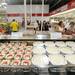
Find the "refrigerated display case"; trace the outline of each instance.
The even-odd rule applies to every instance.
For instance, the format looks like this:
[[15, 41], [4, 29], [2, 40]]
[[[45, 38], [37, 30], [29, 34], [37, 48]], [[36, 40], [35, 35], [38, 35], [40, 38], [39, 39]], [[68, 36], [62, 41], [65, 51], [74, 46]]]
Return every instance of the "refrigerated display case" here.
[[7, 39], [0, 39], [0, 71], [1, 75], [2, 75], [3, 72], [3, 75], [5, 74], [10, 75], [10, 74], [15, 75], [57, 75], [55, 74], [60, 75], [68, 75], [69, 71], [71, 73], [73, 70], [75, 73], [75, 63], [74, 63], [75, 61], [73, 60], [73, 63], [69, 62], [69, 58], [68, 60], [67, 56], [70, 57], [70, 55], [72, 59], [73, 59], [75, 58], [71, 56], [73, 55], [74, 57], [75, 53], [74, 47], [75, 41], [74, 39], [71, 40], [65, 39], [66, 40], [62, 39], [47, 39], [49, 38], [45, 39], [32, 39], [34, 38], [30, 39], [29, 38], [17, 39], [19, 38], [15, 39], [9, 39], [5, 38]]

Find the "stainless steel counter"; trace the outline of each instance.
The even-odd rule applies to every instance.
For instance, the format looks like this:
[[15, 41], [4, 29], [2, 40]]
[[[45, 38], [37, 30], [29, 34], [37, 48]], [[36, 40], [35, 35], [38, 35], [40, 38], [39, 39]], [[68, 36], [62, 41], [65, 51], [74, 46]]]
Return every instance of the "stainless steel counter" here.
[[74, 36], [73, 38], [72, 35], [62, 35], [62, 38], [58, 39], [51, 39], [50, 34], [50, 32], [46, 31], [48, 32], [42, 31], [44, 32], [38, 31], [40, 32], [35, 33], [37, 34], [33, 33], [33, 34], [30, 32], [28, 32], [32, 34], [27, 34], [23, 35], [23, 33], [14, 33], [11, 35], [0, 35], [0, 40], [20, 40], [33, 41], [46, 41], [49, 40], [47, 41], [52, 40], [59, 40], [57, 41], [64, 40], [75, 40]]

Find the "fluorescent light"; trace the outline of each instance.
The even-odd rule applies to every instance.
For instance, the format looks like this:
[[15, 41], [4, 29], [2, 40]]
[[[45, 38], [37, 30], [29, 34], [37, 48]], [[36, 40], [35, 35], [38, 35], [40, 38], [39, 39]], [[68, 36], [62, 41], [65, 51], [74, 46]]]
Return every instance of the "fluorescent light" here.
[[1, 5], [7, 5], [7, 3], [1, 3]]
[[55, 17], [61, 15], [72, 12], [73, 11], [75, 11], [75, 8], [74, 8], [70, 10], [69, 10], [59, 13], [56, 14], [49, 17]]

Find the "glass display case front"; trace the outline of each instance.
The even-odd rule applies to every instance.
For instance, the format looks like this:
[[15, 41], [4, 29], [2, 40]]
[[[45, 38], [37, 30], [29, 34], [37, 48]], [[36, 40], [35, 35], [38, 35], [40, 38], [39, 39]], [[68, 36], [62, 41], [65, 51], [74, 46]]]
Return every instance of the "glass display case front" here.
[[28, 40], [22, 39], [16, 40], [12, 39], [14, 40], [0, 40], [0, 72], [4, 74], [6, 71], [7, 75], [8, 73], [24, 75], [24, 74], [35, 75], [57, 75], [55, 74], [60, 75], [68, 75], [70, 73], [75, 72], [75, 59], [74, 61], [75, 55], [75, 41], [71, 40], [63, 40], [65, 41], [61, 40]]

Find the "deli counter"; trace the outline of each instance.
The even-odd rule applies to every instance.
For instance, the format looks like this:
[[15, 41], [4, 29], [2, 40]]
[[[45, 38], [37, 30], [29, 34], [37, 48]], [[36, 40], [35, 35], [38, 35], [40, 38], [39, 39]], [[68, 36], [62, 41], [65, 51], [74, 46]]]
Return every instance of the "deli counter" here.
[[8, 75], [12, 74], [13, 75], [75, 75], [75, 47], [75, 40], [71, 38], [67, 39], [52, 39], [51, 40], [50, 35], [45, 34], [39, 35], [41, 34], [33, 36], [30, 35], [22, 37], [14, 37], [16, 36], [11, 37], [10, 35], [2, 35], [0, 39], [0, 74], [2, 75], [6, 75], [4, 74]]

